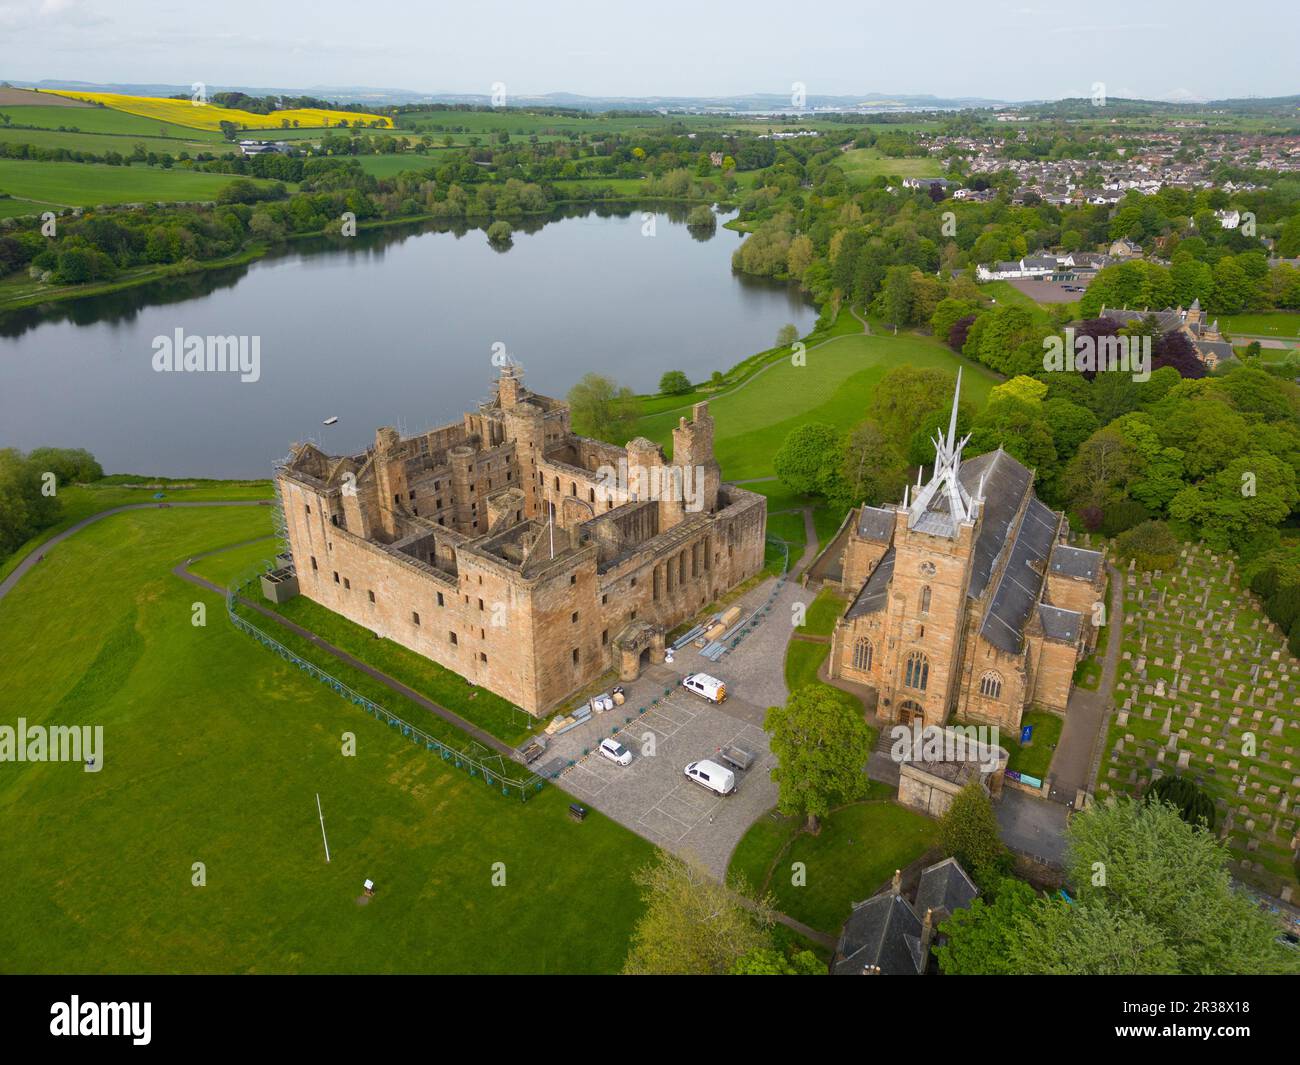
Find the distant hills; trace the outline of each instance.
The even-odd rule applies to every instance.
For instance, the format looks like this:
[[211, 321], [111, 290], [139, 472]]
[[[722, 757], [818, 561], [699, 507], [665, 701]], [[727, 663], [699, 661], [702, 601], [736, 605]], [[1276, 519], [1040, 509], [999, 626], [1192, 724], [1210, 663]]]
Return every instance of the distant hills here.
[[[537, 95], [510, 94], [509, 106], [595, 111], [639, 111], [772, 113], [843, 112], [872, 113], [965, 110], [993, 108], [1032, 108], [1040, 112], [1069, 113], [1093, 106], [1088, 99], [1009, 101], [980, 97], [946, 97], [923, 94], [869, 92], [858, 95], [807, 94], [800, 109], [793, 106], [790, 94], [754, 93], [726, 96], [652, 96], [644, 97], [588, 96], [561, 91]], [[359, 86], [331, 86], [285, 87], [207, 84], [207, 92], [241, 92], [254, 96], [310, 96], [339, 103], [373, 106], [435, 104], [488, 107], [494, 104], [490, 93], [422, 93], [406, 89]], [[1200, 111], [1211, 109], [1271, 114], [1294, 113], [1300, 108], [1300, 94], [1284, 97], [1227, 99], [1204, 102], [1109, 99], [1106, 105], [1130, 113], [1177, 110]], [[191, 93], [192, 85], [145, 83], [100, 83], [47, 79], [38, 82], [14, 81], [10, 84], [25, 88], [59, 89], [165, 96]]]

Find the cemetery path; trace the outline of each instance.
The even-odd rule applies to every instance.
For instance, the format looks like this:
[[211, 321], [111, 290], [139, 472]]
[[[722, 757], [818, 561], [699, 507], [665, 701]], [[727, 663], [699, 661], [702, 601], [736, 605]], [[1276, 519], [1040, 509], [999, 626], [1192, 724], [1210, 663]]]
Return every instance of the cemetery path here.
[[1114, 566], [1108, 566], [1111, 582], [1110, 601], [1108, 605], [1108, 641], [1100, 680], [1096, 692], [1074, 686], [1069, 697], [1062, 734], [1050, 767], [1052, 799], [1069, 805], [1074, 803], [1077, 792], [1091, 790], [1095, 748], [1106, 725], [1122, 646], [1123, 616], [1123, 579]]

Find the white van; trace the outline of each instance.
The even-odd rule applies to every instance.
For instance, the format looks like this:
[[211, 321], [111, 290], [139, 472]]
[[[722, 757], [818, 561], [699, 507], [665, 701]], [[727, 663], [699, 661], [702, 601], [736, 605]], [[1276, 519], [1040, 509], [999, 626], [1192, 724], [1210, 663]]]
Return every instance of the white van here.
[[736, 775], [730, 770], [708, 759], [694, 762], [686, 766], [684, 771], [687, 778], [721, 796], [728, 796], [736, 790]]
[[684, 677], [682, 683], [686, 689], [715, 703], [723, 703], [727, 697], [726, 685], [720, 680], [705, 673], [693, 673]]

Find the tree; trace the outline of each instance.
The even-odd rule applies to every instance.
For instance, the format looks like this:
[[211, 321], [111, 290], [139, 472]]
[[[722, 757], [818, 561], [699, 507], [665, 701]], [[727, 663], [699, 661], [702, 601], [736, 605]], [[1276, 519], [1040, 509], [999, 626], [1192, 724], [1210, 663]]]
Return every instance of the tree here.
[[630, 389], [616, 384], [613, 380], [595, 373], [587, 373], [570, 389], [567, 398], [574, 424], [590, 436], [609, 441], [625, 440], [640, 413], [640, 402]]
[[1183, 974], [1300, 972], [1300, 957], [1276, 944], [1277, 926], [1249, 897], [1234, 888], [1227, 868], [1228, 852], [1212, 833], [1191, 826], [1169, 804], [1136, 802], [1127, 798], [1096, 804], [1072, 819], [1066, 830], [1068, 879], [1076, 885], [1079, 902], [1119, 916], [1132, 915], [1158, 934], [1173, 956], [1177, 971]]
[[799, 334], [797, 327], [791, 323], [787, 323], [780, 328], [777, 335], [776, 347], [789, 347], [798, 340]]
[[982, 888], [996, 884], [1005, 870], [1008, 852], [1000, 840], [998, 824], [989, 798], [979, 780], [973, 779], [956, 795], [940, 822], [940, 843], [946, 854], [955, 858]]
[[1018, 938], [1017, 924], [1019, 916], [1031, 914], [1037, 895], [1027, 883], [1011, 878], [1004, 878], [998, 883], [992, 903], [977, 897], [968, 908], [958, 910], [937, 929], [948, 939], [946, 943], [935, 948], [941, 971], [946, 975], [1014, 975], [1016, 971], [1013, 959]]
[[512, 240], [513, 230], [509, 222], [499, 219], [490, 224], [487, 229], [486, 234], [490, 243], [499, 246], [509, 245]]
[[1161, 521], [1146, 521], [1121, 533], [1116, 540], [1115, 553], [1119, 559], [1134, 559], [1138, 568], [1145, 572], [1157, 569], [1167, 570], [1173, 567], [1181, 544], [1167, 524]]
[[40, 471], [49, 471], [55, 474], [59, 487], [76, 482], [86, 483], [102, 479], [105, 472], [90, 452], [84, 449], [74, 449], [47, 447], [33, 449], [27, 456], [28, 462]]
[[659, 390], [662, 395], [679, 395], [689, 393], [692, 389], [692, 385], [686, 374], [679, 370], [669, 370], [662, 375], [659, 384]]
[[1176, 775], [1158, 777], [1144, 792], [1145, 802], [1164, 802], [1173, 806], [1183, 820], [1192, 825], [1212, 830], [1215, 824], [1216, 814], [1213, 800], [1189, 778]]
[[729, 971], [731, 975], [825, 975], [827, 971], [826, 967], [813, 952], [805, 950], [788, 956], [779, 949], [768, 947], [755, 949], [737, 960]]
[[716, 229], [717, 221], [713, 210], [707, 205], [700, 204], [690, 210], [687, 219], [687, 224], [690, 228], [703, 231], [711, 231]]
[[907, 473], [905, 463], [896, 450], [895, 441], [888, 439], [877, 422], [870, 420], [861, 423], [851, 431], [844, 447], [841, 465], [841, 476], [846, 488], [850, 505], [862, 502], [875, 505], [900, 495]]
[[32, 462], [16, 449], [0, 449], [0, 556], [10, 553], [37, 532], [57, 520], [61, 508], [57, 497], [46, 495], [43, 490], [45, 482], [41, 475], [45, 471], [37, 464]]
[[826, 488], [829, 478], [838, 472], [842, 446], [839, 432], [832, 426], [821, 423], [808, 423], [797, 427], [790, 432], [773, 459], [774, 469], [781, 482], [795, 492], [801, 494], [822, 494]]
[[1165, 975], [1178, 973], [1176, 952], [1140, 914], [1083, 903], [1067, 904], [1062, 899], [1039, 904], [1028, 914], [1016, 915], [1016, 944], [1012, 949], [1013, 971], [1022, 975]]
[[777, 808], [784, 814], [805, 816], [809, 832], [819, 831], [820, 818], [827, 815], [835, 802], [856, 799], [865, 793], [868, 780], [865, 770], [875, 737], [852, 699], [832, 687], [812, 683], [793, 692], [784, 706], [768, 708], [763, 728], [771, 735], [770, 746], [778, 761], [771, 774], [779, 789]]
[[772, 922], [771, 911], [764, 901], [749, 907], [739, 893], [714, 879], [698, 860], [680, 858], [660, 850], [654, 861], [633, 875], [642, 892], [644, 911], [633, 932], [631, 945], [623, 970], [624, 974], [721, 975], [730, 972], [740, 959], [772, 946], [767, 929]]
[[873, 394], [871, 402], [871, 415], [889, 440], [903, 441], [908, 439], [922, 417], [931, 411], [938, 409], [950, 410], [955, 387], [955, 375], [939, 369], [904, 366], [895, 367], [886, 372]]

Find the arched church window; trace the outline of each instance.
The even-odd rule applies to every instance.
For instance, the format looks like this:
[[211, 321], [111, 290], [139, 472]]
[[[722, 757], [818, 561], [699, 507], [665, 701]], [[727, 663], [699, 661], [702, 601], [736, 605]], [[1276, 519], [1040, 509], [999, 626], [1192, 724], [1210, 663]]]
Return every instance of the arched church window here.
[[855, 641], [853, 656], [853, 669], [860, 671], [870, 671], [873, 658], [873, 649], [870, 641], [863, 636]]
[[1000, 696], [1002, 685], [1002, 678], [995, 672], [990, 671], [982, 675], [980, 682], [980, 694], [985, 697], [996, 698]]
[[928, 682], [928, 659], [922, 652], [911, 652], [906, 661], [904, 685], [921, 691], [926, 690]]

